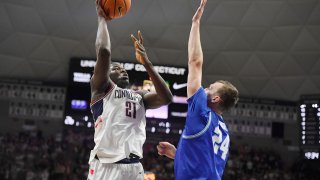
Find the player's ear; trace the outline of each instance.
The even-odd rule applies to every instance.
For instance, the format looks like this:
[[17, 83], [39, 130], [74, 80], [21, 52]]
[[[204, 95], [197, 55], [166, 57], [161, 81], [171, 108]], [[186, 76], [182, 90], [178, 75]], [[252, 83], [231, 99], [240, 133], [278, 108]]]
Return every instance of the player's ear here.
[[212, 100], [211, 98], [211, 103], [216, 103], [222, 100], [221, 99], [219, 96], [213, 96]]

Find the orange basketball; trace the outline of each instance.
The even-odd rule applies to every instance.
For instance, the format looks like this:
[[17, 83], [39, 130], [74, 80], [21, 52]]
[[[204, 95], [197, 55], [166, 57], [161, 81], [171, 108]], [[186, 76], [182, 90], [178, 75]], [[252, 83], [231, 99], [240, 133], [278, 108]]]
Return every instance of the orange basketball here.
[[108, 17], [111, 19], [119, 18], [124, 16], [129, 10], [131, 6], [131, 0], [100, 0], [100, 4], [106, 15]]

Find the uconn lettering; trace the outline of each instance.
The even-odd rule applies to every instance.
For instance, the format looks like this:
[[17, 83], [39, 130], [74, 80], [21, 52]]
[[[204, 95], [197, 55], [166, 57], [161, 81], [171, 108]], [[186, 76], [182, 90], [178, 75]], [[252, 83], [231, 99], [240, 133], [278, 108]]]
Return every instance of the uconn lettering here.
[[139, 101], [140, 99], [138, 95], [139, 94], [135, 94], [130, 91], [126, 90], [115, 90], [115, 94], [114, 94], [115, 96], [114, 97], [119, 99], [120, 98], [127, 98], [134, 101]]

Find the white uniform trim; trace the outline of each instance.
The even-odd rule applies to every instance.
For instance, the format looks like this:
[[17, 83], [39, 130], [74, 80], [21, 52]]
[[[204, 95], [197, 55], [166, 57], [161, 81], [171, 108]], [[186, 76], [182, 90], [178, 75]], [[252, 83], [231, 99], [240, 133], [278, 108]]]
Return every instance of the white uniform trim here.
[[211, 112], [209, 112], [209, 119], [206, 125], [203, 130], [193, 135], [182, 135], [182, 138], [187, 139], [191, 139], [196, 138], [202, 135], [209, 129], [211, 122]]
[[225, 123], [220, 121], [219, 120], [219, 124], [222, 129], [226, 131], [228, 131], [228, 130]]

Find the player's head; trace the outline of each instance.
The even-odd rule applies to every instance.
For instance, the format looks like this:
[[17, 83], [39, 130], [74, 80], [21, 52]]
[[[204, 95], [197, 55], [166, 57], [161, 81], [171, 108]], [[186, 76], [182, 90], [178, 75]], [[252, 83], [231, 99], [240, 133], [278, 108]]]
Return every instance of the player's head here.
[[120, 63], [111, 63], [110, 69], [110, 73], [109, 76], [112, 81], [118, 86], [122, 88], [127, 88], [129, 84], [129, 77], [126, 71]]
[[207, 88], [205, 90], [208, 96], [208, 106], [218, 111], [223, 112], [230, 109], [232, 107], [238, 102], [239, 97], [239, 93], [236, 87], [229, 82], [227, 81], [222, 80], [218, 80], [212, 84]]

